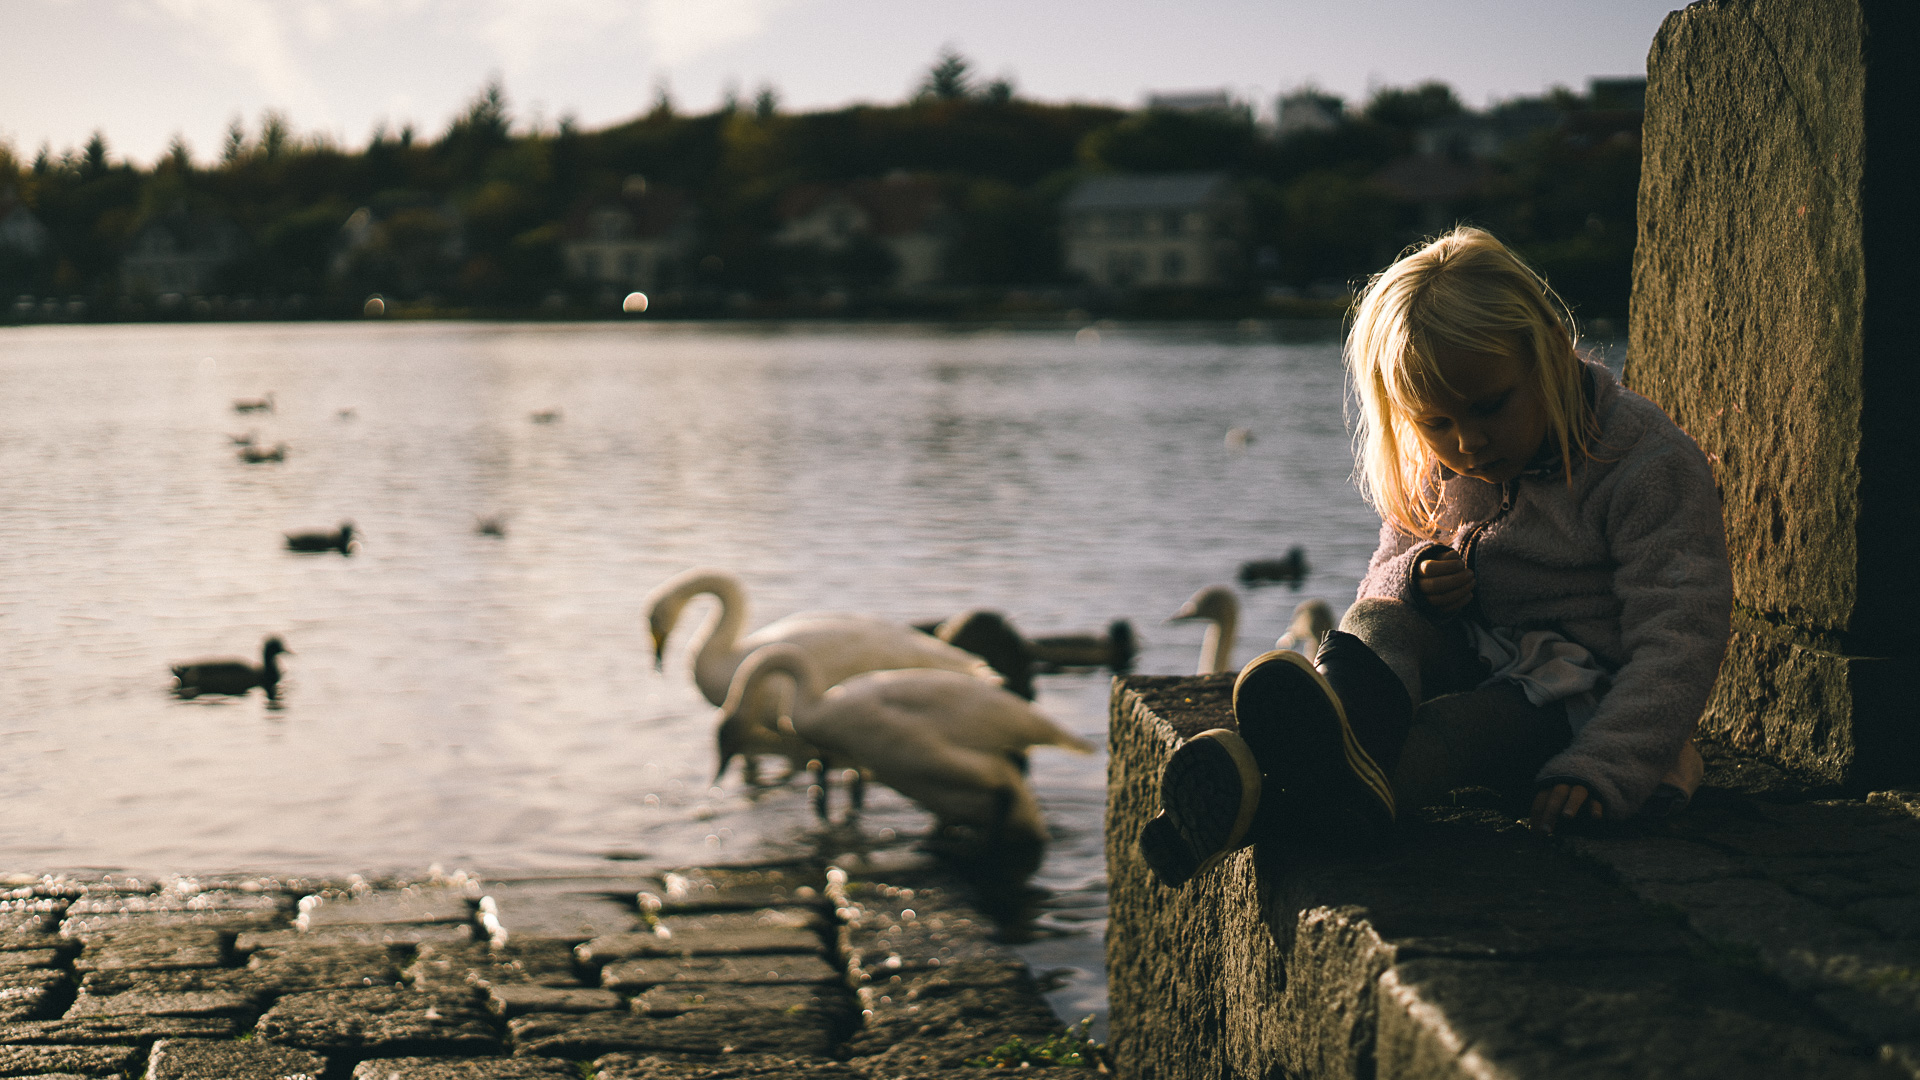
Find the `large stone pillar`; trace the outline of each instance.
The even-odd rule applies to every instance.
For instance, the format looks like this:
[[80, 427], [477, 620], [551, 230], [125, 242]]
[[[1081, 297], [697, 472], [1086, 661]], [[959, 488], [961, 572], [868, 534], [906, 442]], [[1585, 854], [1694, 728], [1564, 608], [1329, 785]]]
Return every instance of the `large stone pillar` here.
[[1920, 783], [1920, 665], [1914, 628], [1920, 616], [1920, 218], [1920, 6], [1909, 0], [1704, 0], [1667, 17], [1650, 51], [1627, 383], [1665, 408], [1710, 456], [1723, 497], [1736, 595], [1734, 638], [1702, 731], [1850, 787]]

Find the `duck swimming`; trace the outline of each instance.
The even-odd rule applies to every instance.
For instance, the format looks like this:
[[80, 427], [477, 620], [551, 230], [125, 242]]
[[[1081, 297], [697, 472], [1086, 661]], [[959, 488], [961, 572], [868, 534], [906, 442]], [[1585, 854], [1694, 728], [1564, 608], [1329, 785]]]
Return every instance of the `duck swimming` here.
[[351, 521], [343, 521], [336, 531], [318, 530], [284, 534], [287, 550], [303, 553], [322, 553], [335, 550], [344, 556], [350, 554], [354, 539], [355, 527]]
[[176, 681], [173, 691], [180, 698], [191, 699], [203, 694], [239, 696], [247, 693], [255, 686], [261, 687], [270, 701], [277, 700], [277, 688], [281, 675], [277, 660], [278, 654], [291, 654], [278, 636], [270, 636], [263, 643], [261, 664], [256, 666], [240, 658], [208, 658], [170, 666]]

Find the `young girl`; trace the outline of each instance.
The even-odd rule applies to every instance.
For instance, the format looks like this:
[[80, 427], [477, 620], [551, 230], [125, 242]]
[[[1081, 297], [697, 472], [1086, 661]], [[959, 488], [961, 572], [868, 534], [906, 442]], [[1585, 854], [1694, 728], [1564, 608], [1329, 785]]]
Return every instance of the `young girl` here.
[[1295, 652], [1269, 652], [1246, 665], [1234, 686], [1237, 731], [1215, 728], [1179, 747], [1162, 773], [1162, 811], [1141, 834], [1140, 849], [1164, 884], [1177, 886], [1239, 847], [1285, 828], [1339, 843], [1375, 843], [1398, 815], [1463, 786], [1491, 786], [1530, 800], [1533, 829], [1546, 834], [1567, 818], [1619, 819], [1673, 809], [1692, 785], [1673, 776], [1713, 685], [1729, 633], [1731, 581], [1718, 498], [1704, 455], [1654, 404], [1620, 386], [1606, 367], [1576, 356], [1569, 315], [1541, 279], [1489, 233], [1461, 227], [1399, 260], [1371, 282], [1360, 303], [1345, 354], [1359, 407], [1358, 477], [1383, 521], [1380, 542], [1353, 604], [1312, 663]]

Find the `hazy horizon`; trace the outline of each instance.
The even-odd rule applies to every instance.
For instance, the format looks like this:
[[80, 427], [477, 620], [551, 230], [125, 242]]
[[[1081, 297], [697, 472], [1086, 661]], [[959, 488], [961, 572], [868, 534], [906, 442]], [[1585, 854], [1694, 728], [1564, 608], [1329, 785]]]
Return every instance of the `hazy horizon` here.
[[377, 125], [409, 125], [434, 138], [491, 77], [503, 80], [518, 125], [555, 123], [563, 115], [597, 128], [646, 112], [663, 85], [683, 111], [709, 112], [732, 86], [745, 99], [768, 84], [793, 111], [902, 100], [945, 46], [967, 55], [981, 79], [1009, 78], [1023, 97], [1138, 106], [1148, 93], [1224, 89], [1268, 109], [1275, 94], [1308, 83], [1357, 101], [1379, 86], [1445, 80], [1473, 107], [1563, 86], [1579, 89], [1589, 78], [1640, 74], [1651, 38], [1675, 0], [1564, 0], [1544, 15], [1538, 0], [1475, 0], [1451, 4], [1398, 0], [1360, 0], [1339, 6], [1208, 0], [1175, 7], [1133, 0], [1102, 4], [1073, 0], [1039, 9], [1009, 0], [984, 0], [958, 9], [876, 0], [646, 0], [622, 6], [561, 0], [294, 0], [277, 4], [240, 0], [24, 0], [12, 7], [0, 62], [12, 75], [0, 89], [0, 139], [22, 155], [78, 148], [100, 130], [114, 156], [150, 164], [178, 133], [202, 163], [216, 159], [228, 124], [238, 116], [253, 131], [265, 109], [281, 110], [300, 134], [327, 134], [346, 147], [362, 146]]

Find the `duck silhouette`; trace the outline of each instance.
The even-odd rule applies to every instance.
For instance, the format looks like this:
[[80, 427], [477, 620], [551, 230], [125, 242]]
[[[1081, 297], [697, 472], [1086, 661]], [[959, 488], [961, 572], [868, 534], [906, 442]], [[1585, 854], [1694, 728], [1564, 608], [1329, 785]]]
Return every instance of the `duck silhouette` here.
[[270, 392], [258, 398], [244, 398], [234, 399], [232, 403], [234, 411], [238, 413], [249, 413], [262, 412], [271, 413], [275, 411], [274, 395]]
[[354, 542], [355, 526], [351, 521], [343, 521], [336, 531], [316, 530], [284, 534], [287, 550], [303, 553], [321, 553], [337, 550], [342, 556], [349, 555]]
[[277, 443], [270, 447], [255, 444], [243, 445], [238, 452], [238, 457], [243, 463], [254, 464], [285, 461], [287, 447], [285, 443]]
[[277, 700], [277, 688], [281, 674], [276, 658], [283, 653], [291, 654], [278, 636], [269, 636], [263, 643], [261, 664], [256, 666], [240, 658], [207, 658], [170, 666], [176, 681], [173, 691], [180, 698], [191, 699], [203, 694], [243, 696], [256, 686], [261, 687], [270, 701]]

